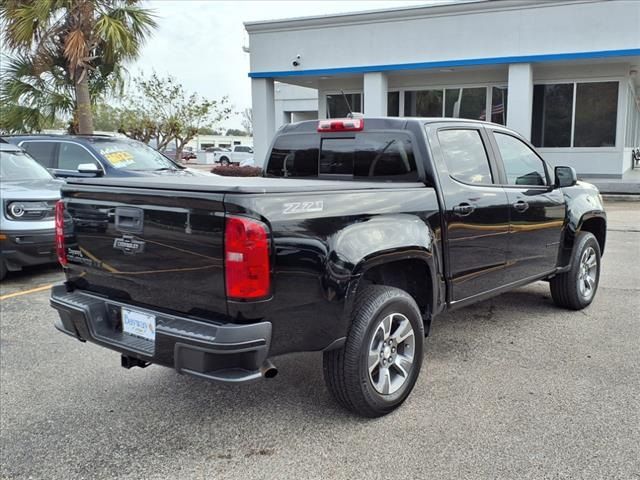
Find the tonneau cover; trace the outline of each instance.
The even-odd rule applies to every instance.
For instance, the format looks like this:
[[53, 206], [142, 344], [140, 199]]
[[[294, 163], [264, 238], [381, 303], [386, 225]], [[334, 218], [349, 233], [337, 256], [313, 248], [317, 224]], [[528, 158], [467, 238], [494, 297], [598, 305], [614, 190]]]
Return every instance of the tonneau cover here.
[[259, 177], [227, 177], [213, 175], [209, 176], [179, 177], [168, 175], [164, 176], [134, 177], [117, 177], [68, 179], [67, 182], [70, 187], [77, 186], [99, 186], [123, 188], [133, 188], [182, 191], [233, 193], [284, 193], [289, 192], [351, 190], [414, 188], [426, 186], [421, 182], [384, 182], [340, 181], [309, 179], [290, 179]]

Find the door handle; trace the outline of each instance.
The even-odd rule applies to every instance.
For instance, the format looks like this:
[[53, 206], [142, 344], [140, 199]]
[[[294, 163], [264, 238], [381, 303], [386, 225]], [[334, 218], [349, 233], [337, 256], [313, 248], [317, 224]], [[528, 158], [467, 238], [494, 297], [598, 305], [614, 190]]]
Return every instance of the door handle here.
[[458, 216], [467, 216], [471, 214], [475, 209], [475, 207], [467, 203], [462, 203], [458, 205], [453, 207], [453, 212]]
[[529, 204], [524, 201], [520, 200], [513, 204], [514, 209], [519, 212], [522, 213], [526, 211], [529, 207]]

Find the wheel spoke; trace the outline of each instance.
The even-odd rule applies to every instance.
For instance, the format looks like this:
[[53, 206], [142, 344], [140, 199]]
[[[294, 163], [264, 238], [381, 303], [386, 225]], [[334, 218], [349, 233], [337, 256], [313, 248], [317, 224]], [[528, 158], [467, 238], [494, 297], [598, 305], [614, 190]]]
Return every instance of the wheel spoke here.
[[407, 378], [411, 369], [412, 365], [413, 365], [412, 358], [408, 357], [404, 355], [397, 355], [397, 356], [393, 365], [403, 378]]
[[378, 391], [383, 394], [389, 394], [391, 381], [390, 372], [388, 368], [380, 368], [378, 381], [375, 386]]
[[588, 288], [589, 291], [593, 289], [595, 283], [593, 278], [589, 275], [588, 274], [585, 278], [586, 284]]
[[381, 323], [381, 327], [383, 331], [383, 339], [386, 340], [389, 338], [391, 330], [392, 318], [390, 314], [389, 316], [385, 317]]
[[592, 253], [588, 258], [586, 264], [589, 269], [591, 269], [595, 267], [596, 265], [596, 258], [595, 253]]
[[368, 361], [369, 374], [370, 373], [372, 373], [379, 364], [380, 360], [380, 355], [378, 350], [376, 348], [375, 352], [372, 348], [369, 352]]
[[394, 332], [392, 337], [398, 346], [406, 340], [406, 339], [414, 334], [410, 321], [408, 319], [404, 318], [398, 326]]

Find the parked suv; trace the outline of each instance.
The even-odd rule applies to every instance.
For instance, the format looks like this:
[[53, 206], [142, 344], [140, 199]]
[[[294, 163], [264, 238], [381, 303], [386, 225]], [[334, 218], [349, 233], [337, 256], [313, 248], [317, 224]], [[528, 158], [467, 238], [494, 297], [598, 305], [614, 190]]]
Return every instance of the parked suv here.
[[5, 140], [20, 146], [54, 175], [61, 178], [76, 177], [116, 176], [145, 176], [153, 174], [201, 175], [182, 166], [143, 143], [123, 137], [95, 135], [85, 136], [61, 135], [29, 135], [27, 136], [7, 136]]
[[54, 179], [48, 171], [42, 167], [20, 148], [13, 144], [0, 142], [0, 206], [2, 210], [0, 214], [0, 279], [4, 278], [7, 272], [20, 270], [24, 266], [56, 262], [54, 226], [55, 205], [60, 196], [60, 188], [63, 182]]

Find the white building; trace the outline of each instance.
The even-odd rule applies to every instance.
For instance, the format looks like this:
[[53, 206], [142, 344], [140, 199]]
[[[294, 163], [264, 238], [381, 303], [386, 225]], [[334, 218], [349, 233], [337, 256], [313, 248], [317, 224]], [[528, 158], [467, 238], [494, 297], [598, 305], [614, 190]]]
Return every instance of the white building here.
[[345, 116], [344, 91], [354, 111], [363, 111], [366, 116], [454, 116], [489, 119], [515, 129], [533, 142], [550, 163], [574, 166], [580, 175], [618, 178], [631, 167], [631, 148], [640, 146], [640, 1], [632, 0], [511, 0], [495, 1], [482, 0], [469, 2], [325, 16], [245, 23], [250, 41], [250, 60], [256, 160], [263, 159], [278, 125], [301, 119]]

